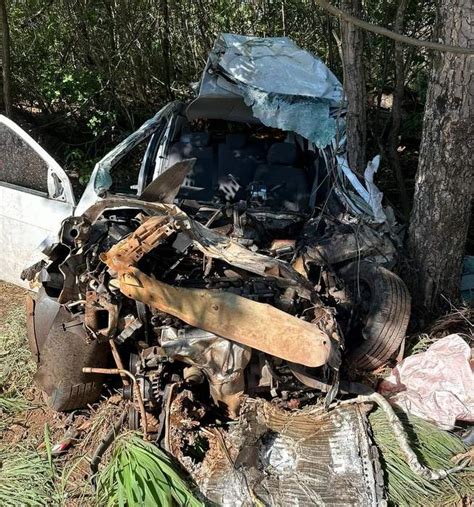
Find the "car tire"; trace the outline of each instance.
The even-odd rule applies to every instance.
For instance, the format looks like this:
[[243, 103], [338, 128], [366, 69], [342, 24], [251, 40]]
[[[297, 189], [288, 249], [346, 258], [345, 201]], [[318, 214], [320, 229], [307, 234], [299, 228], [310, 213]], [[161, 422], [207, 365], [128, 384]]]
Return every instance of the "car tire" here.
[[94, 341], [89, 343], [87, 339], [87, 335], [81, 323], [75, 321], [72, 315], [62, 307], [57, 315], [45, 340], [39, 352], [39, 363], [35, 378], [37, 384], [43, 392], [43, 397], [47, 405], [55, 411], [67, 411], [85, 407], [99, 399], [103, 384], [103, 375], [87, 374], [82, 372], [83, 367], [89, 366], [98, 367], [106, 367], [108, 363], [108, 344]]
[[410, 317], [411, 297], [404, 283], [397, 275], [383, 267], [372, 263], [364, 262], [352, 263], [340, 272], [353, 303], [360, 303], [358, 296], [361, 286], [363, 286], [366, 298], [365, 305], [366, 310], [361, 317], [361, 341], [351, 349], [351, 342], [347, 344], [349, 349], [348, 360], [350, 365], [360, 369], [369, 370], [374, 370], [384, 365], [402, 345]]
[[51, 395], [49, 395], [43, 391], [43, 398], [48, 407], [58, 412], [63, 412], [86, 407], [99, 399], [103, 384], [95, 382], [90, 382], [92, 383], [79, 384], [69, 387], [55, 387]]

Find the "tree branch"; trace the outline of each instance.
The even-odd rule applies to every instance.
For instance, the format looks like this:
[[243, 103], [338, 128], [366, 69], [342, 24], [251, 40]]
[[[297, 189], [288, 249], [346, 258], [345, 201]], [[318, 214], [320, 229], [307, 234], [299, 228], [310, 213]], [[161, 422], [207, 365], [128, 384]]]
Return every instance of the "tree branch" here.
[[383, 35], [396, 41], [399, 42], [415, 46], [422, 47], [443, 52], [459, 53], [464, 54], [474, 54], [474, 50], [472, 49], [449, 45], [428, 41], [424, 41], [396, 33], [388, 29], [362, 20], [343, 11], [332, 5], [326, 0], [314, 0], [318, 5], [333, 15], [338, 17], [363, 29], [378, 34]]

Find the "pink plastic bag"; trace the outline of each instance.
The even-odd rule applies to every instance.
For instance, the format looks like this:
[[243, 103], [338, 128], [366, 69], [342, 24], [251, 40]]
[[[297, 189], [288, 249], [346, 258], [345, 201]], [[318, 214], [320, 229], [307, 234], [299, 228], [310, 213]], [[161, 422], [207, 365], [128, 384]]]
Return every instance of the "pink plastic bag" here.
[[444, 429], [452, 429], [458, 420], [474, 422], [474, 379], [473, 364], [471, 360], [471, 348], [458, 334], [453, 334], [437, 341], [426, 351], [406, 358], [392, 370], [390, 376], [382, 381], [379, 387], [379, 392], [383, 395], [393, 404], [412, 414], [433, 422]]

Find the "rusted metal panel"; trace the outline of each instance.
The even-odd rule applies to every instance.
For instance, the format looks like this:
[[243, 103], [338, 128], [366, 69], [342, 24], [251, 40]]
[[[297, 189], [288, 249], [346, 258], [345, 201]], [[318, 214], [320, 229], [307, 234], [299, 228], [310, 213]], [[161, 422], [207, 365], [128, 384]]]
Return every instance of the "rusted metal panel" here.
[[111, 339], [116, 332], [119, 316], [119, 305], [110, 301], [107, 296], [98, 294], [93, 291], [87, 291], [86, 296], [84, 319], [84, 323], [87, 329], [100, 341], [105, 341]]
[[[101, 255], [101, 259], [117, 275], [121, 292], [125, 295], [178, 318], [190, 325], [247, 346], [289, 361], [311, 367], [317, 367], [328, 363], [338, 365], [340, 361], [336, 342], [333, 346], [332, 338], [317, 326], [286, 313], [270, 305], [250, 300], [235, 294], [208, 290], [178, 288], [154, 279], [132, 266], [181, 226], [174, 216], [159, 215], [149, 218], [132, 234]], [[260, 257], [266, 260], [265, 256], [252, 253], [236, 244], [194, 222], [195, 231], [203, 240], [196, 246], [206, 252], [212, 251], [211, 257], [222, 258], [218, 253], [221, 243], [227, 245], [222, 256], [225, 261], [232, 257], [239, 258], [238, 251], [243, 250], [239, 263], [246, 261], [264, 276], [267, 268], [276, 268], [276, 274], [272, 271], [266, 276], [291, 277], [298, 283], [302, 277], [287, 266], [282, 270], [278, 262], [269, 266], [256, 262]]]
[[[135, 208], [153, 214], [153, 220], [148, 226], [146, 221], [130, 236], [135, 238], [142, 237], [144, 229], [151, 228], [154, 221], [157, 227], [160, 222], [159, 217], [166, 217], [170, 224], [175, 230], [179, 230], [188, 235], [194, 247], [201, 251], [206, 256], [215, 259], [219, 259], [231, 265], [261, 276], [267, 276], [278, 280], [285, 286], [294, 286], [301, 297], [310, 300], [317, 301], [317, 296], [311, 283], [287, 263], [249, 250], [234, 240], [209, 229], [191, 218], [175, 205], [148, 203], [135, 199], [125, 198], [110, 198], [102, 201], [91, 207], [83, 217], [90, 223], [94, 223], [105, 209]], [[116, 245], [126, 242], [131, 238], [127, 238]], [[110, 263], [104, 257], [104, 262]], [[108, 259], [112, 256], [107, 253]]]
[[213, 333], [217, 335], [286, 360], [311, 367], [317, 367], [333, 361], [338, 353], [329, 336], [316, 326], [277, 309], [270, 305], [253, 301], [231, 293], [208, 290], [178, 288], [151, 278], [135, 268], [119, 276], [120, 291], [125, 295], [178, 318], [190, 325]]

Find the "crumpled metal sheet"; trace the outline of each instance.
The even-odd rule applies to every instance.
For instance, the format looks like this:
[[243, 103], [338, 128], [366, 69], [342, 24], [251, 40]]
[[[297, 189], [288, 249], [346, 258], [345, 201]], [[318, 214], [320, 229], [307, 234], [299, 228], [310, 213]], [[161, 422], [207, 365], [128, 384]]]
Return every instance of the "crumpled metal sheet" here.
[[[210, 97], [229, 98], [242, 96], [247, 106], [251, 108], [254, 115], [265, 125], [287, 131], [295, 132], [312, 141], [320, 148], [327, 146], [336, 136], [336, 108], [344, 108], [342, 84], [319, 58], [300, 48], [291, 39], [284, 37], [262, 38], [231, 34], [221, 34], [216, 41], [202, 79], [199, 94], [200, 100]], [[344, 121], [340, 118], [338, 127], [343, 127]]]
[[[333, 367], [338, 367], [340, 363], [338, 340], [333, 328], [333, 316], [329, 310], [318, 307], [322, 317], [311, 323], [284, 312], [270, 305], [248, 299], [236, 294], [204, 289], [176, 287], [157, 280], [134, 267], [140, 259], [177, 230], [194, 231], [201, 235], [201, 242], [194, 245], [204, 252], [213, 247], [218, 251], [223, 242], [225, 251], [221, 256], [215, 251], [209, 256], [226, 260], [232, 256], [231, 247], [237, 252], [241, 249], [243, 258], [236, 261], [241, 263], [247, 260], [249, 271], [263, 270], [263, 275], [277, 277], [288, 282], [304, 279], [290, 266], [282, 262], [277, 263], [269, 257], [250, 252], [237, 244], [213, 232], [188, 218], [182, 211], [180, 220], [179, 209], [170, 205], [161, 205], [163, 210], [169, 209], [175, 212], [149, 217], [131, 234], [100, 255], [101, 259], [117, 277], [120, 290], [125, 296], [142, 302], [154, 308], [172, 315], [193, 326], [286, 360], [312, 367], [318, 367], [327, 363]], [[269, 262], [270, 266], [269, 273], [264, 270]]]
[[378, 233], [375, 229], [364, 224], [359, 225], [353, 231], [349, 232], [346, 227], [340, 225], [328, 224], [324, 237], [318, 239], [318, 241], [309, 244], [306, 248], [304, 255], [306, 262], [314, 262], [329, 265], [367, 257], [371, 255], [378, 255], [388, 263], [394, 256], [396, 252], [394, 244], [387, 236], [382, 233]]
[[[292, 95], [286, 96], [266, 93], [248, 86], [243, 92], [245, 103], [252, 108], [253, 113], [264, 125], [286, 131], [295, 132], [314, 143], [319, 148], [323, 148], [330, 144], [336, 134], [337, 125], [336, 120], [330, 113], [329, 103], [323, 100]], [[338, 123], [344, 124], [341, 118]]]
[[[387, 217], [382, 205], [383, 194], [374, 183], [374, 176], [378, 169], [380, 162], [380, 156], [378, 155], [368, 162], [367, 166], [364, 172], [364, 177], [365, 187], [354, 172], [349, 167], [346, 154], [336, 156], [339, 169], [349, 181], [359, 196], [364, 201], [361, 203], [352, 203], [353, 209], [357, 210], [357, 204], [361, 207], [363, 212], [371, 214], [375, 223], [382, 223], [386, 221]], [[348, 195], [343, 195], [347, 199], [357, 197], [351, 196], [351, 192], [347, 192]]]
[[204, 372], [209, 382], [210, 393], [216, 405], [226, 407], [231, 417], [236, 417], [239, 411], [241, 398], [245, 390], [244, 371], [249, 362], [252, 352], [250, 348], [241, 345], [200, 329], [191, 328], [179, 330], [169, 327], [162, 329], [161, 340], [162, 348], [168, 356], [197, 367]]
[[391, 403], [397, 405], [405, 411], [432, 422], [445, 429], [453, 429], [457, 419], [466, 421], [474, 422], [474, 373], [471, 364], [471, 347], [457, 334], [452, 334], [437, 341], [424, 352], [405, 358], [380, 385], [379, 390]]
[[369, 438], [364, 406], [348, 406], [337, 408], [329, 412], [320, 411], [312, 413], [308, 411], [286, 412], [263, 400], [248, 399], [241, 410], [240, 423], [234, 427], [222, 439], [210, 439], [211, 448], [199, 469], [194, 471], [194, 478], [208, 499], [222, 506], [256, 505], [256, 499], [266, 505], [278, 506], [349, 505], [371, 506], [380, 505], [383, 499], [381, 474], [376, 452]]
[[[377, 170], [379, 157], [374, 158], [368, 165], [364, 175], [365, 187], [348, 165], [345, 153], [345, 105], [342, 85], [335, 76], [319, 58], [297, 46], [291, 39], [284, 37], [262, 38], [231, 34], [220, 34], [211, 52], [201, 80], [198, 97], [188, 111], [196, 110], [203, 114], [215, 114], [215, 99], [219, 98], [223, 105], [226, 99], [232, 104], [221, 108], [218, 113], [233, 119], [243, 121], [246, 112], [239, 106], [239, 97], [243, 98], [244, 104], [249, 107], [248, 120], [254, 117], [267, 126], [299, 134], [321, 149], [333, 144], [334, 151], [341, 155], [337, 157], [339, 169], [349, 180], [357, 193], [362, 199], [362, 209], [358, 211], [358, 206], [352, 206], [358, 214], [367, 212], [373, 216], [375, 222], [385, 222], [387, 218], [381, 204], [382, 194], [373, 182], [374, 174]], [[351, 192], [345, 190], [342, 197], [352, 205]]]
[[234, 266], [262, 276], [268, 276], [278, 280], [284, 286], [291, 286], [295, 287], [299, 295], [309, 300], [315, 301], [316, 295], [311, 283], [288, 264], [278, 259], [251, 251], [234, 240], [209, 229], [191, 218], [177, 206], [170, 204], [145, 202], [137, 199], [126, 197], [116, 197], [105, 199], [90, 207], [84, 215], [84, 219], [90, 223], [94, 223], [106, 209], [137, 208], [158, 215], [165, 215], [175, 223], [174, 227], [189, 236], [192, 241], [193, 246], [210, 258], [222, 260]]
[[235, 82], [263, 90], [267, 92], [285, 95], [296, 95], [327, 100], [331, 105], [339, 106], [343, 97], [342, 85], [335, 76], [320, 59], [299, 47], [290, 39], [286, 37], [267, 37], [263, 38], [233, 34], [221, 34], [217, 39], [210, 57], [214, 67], [218, 67]]

